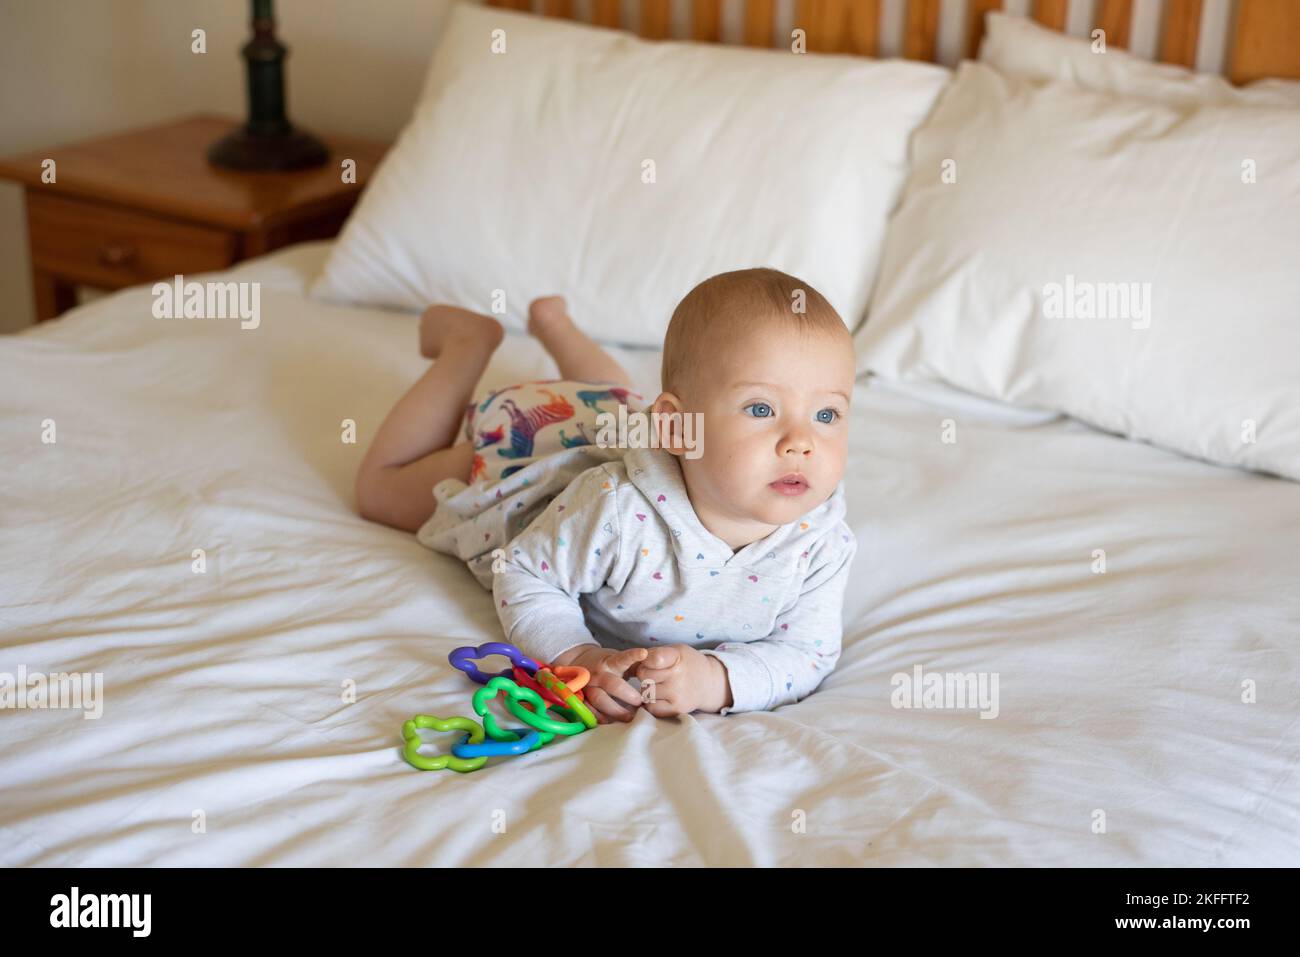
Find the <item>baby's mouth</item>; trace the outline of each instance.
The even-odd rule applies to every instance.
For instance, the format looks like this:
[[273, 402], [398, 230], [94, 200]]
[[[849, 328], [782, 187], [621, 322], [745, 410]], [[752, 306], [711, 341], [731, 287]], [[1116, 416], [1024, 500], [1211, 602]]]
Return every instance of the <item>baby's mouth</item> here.
[[769, 483], [769, 488], [783, 495], [792, 496], [802, 495], [810, 489], [806, 478], [801, 473], [789, 473], [774, 482]]

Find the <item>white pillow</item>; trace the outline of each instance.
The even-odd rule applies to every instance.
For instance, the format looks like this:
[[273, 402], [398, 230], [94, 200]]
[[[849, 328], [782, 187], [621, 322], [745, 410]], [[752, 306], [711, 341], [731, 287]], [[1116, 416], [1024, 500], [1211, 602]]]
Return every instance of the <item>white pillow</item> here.
[[[926, 115], [951, 73], [930, 64], [641, 40], [627, 33], [457, 2], [447, 18], [416, 113], [370, 183], [312, 291], [321, 298], [416, 310], [438, 301], [489, 312], [502, 305], [507, 323], [521, 329], [531, 297], [563, 293], [577, 322], [593, 335], [623, 343], [660, 346], [674, 306], [696, 283], [720, 271], [768, 265], [801, 277], [825, 295], [853, 329], [865, 311], [888, 220], [907, 174], [907, 137]], [[492, 53], [493, 32], [500, 30], [508, 53]]]
[[1147, 61], [1118, 47], [1107, 45], [1104, 52], [1093, 52], [1093, 43], [1046, 28], [1025, 17], [992, 12], [986, 15], [985, 28], [978, 59], [1006, 74], [1040, 80], [1064, 80], [1098, 91], [1126, 94], [1176, 105], [1235, 104], [1300, 108], [1300, 81], [1262, 80], [1239, 88], [1216, 74], [1199, 73], [1180, 66]]
[[[982, 396], [1069, 413], [1097, 426], [1203, 458], [1300, 478], [1300, 125], [1293, 110], [1209, 106], [1193, 110], [1087, 91], [1065, 83], [1036, 84], [969, 61], [962, 64], [933, 114], [913, 138], [914, 168], [903, 200], [893, 220], [868, 320], [856, 335], [860, 365], [892, 378], [942, 380]], [[1150, 310], [1141, 309], [1144, 286], [1130, 287], [1129, 310], [1101, 284], [1149, 283]], [[1089, 283], [1095, 312], [1110, 318], [1086, 318]], [[1257, 182], [1242, 182], [1253, 167]]]

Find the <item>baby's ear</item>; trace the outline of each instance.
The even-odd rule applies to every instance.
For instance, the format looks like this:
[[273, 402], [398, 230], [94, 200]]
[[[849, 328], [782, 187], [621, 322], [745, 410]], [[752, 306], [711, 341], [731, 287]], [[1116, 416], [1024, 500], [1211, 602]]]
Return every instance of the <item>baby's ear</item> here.
[[649, 406], [648, 411], [655, 412], [668, 413], [680, 411], [682, 407], [681, 401], [675, 394], [668, 392], [661, 392]]
[[661, 393], [649, 409], [656, 446], [679, 456], [685, 451], [685, 444], [682, 433], [683, 414], [681, 401], [672, 393]]

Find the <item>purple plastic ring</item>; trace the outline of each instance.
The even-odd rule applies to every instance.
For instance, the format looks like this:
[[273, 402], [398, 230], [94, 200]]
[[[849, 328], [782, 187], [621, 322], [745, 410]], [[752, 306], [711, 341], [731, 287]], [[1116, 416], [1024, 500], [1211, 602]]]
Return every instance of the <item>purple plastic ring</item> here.
[[476, 647], [466, 646], [457, 648], [447, 657], [451, 666], [463, 672], [472, 680], [480, 684], [485, 684], [494, 677], [501, 676], [513, 678], [513, 669], [508, 668], [494, 675], [484, 674], [473, 661], [492, 655], [502, 655], [509, 659], [513, 665], [532, 675], [541, 667], [537, 662], [526, 656], [515, 646], [502, 642], [489, 642]]

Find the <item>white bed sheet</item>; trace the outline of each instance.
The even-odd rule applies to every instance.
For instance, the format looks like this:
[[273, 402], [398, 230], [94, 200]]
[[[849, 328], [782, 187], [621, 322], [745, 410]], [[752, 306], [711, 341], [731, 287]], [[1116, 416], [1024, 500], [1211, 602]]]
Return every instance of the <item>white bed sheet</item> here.
[[[6, 865], [987, 864], [1300, 865], [1300, 637], [1300, 485], [1195, 462], [1045, 414], [1010, 409], [941, 390], [858, 383], [848, 475], [849, 519], [861, 542], [845, 612], [845, 651], [838, 669], [810, 699], [769, 713], [656, 720], [648, 714], [468, 775], [415, 772], [400, 759], [398, 727], [411, 713], [468, 714], [473, 685], [445, 664], [452, 647], [500, 637], [491, 601], [458, 562], [354, 516], [350, 481], [382, 414], [421, 369], [412, 316], [315, 303], [302, 295], [329, 245], [310, 243], [241, 266], [234, 274], [263, 282], [261, 328], [244, 331], [232, 320], [154, 321], [147, 286], [109, 296], [31, 333], [0, 341], [0, 672], [102, 672], [106, 705], [99, 721], [71, 711], [0, 710], [0, 862]], [[998, 674], [1000, 715], [891, 707], [891, 675], [923, 670]], [[536, 343], [512, 333], [489, 372], [494, 383], [553, 374]], [[653, 394], [658, 353], [620, 352]], [[191, 572], [192, 549], [206, 549], [207, 574]], [[339, 439], [345, 418], [359, 425], [355, 446]], [[57, 443], [41, 443], [43, 420], [56, 420]], [[956, 444], [939, 441], [947, 418], [956, 422]], [[1093, 549], [1105, 549], [1107, 572], [1093, 573]], [[1241, 701], [1245, 680], [1255, 682], [1256, 704]], [[341, 701], [344, 682], [356, 682], [356, 703]]]

